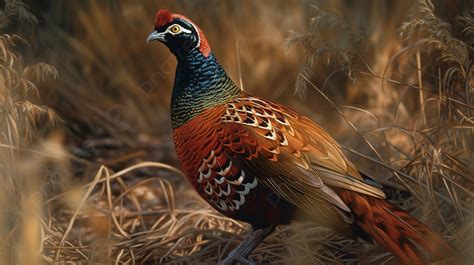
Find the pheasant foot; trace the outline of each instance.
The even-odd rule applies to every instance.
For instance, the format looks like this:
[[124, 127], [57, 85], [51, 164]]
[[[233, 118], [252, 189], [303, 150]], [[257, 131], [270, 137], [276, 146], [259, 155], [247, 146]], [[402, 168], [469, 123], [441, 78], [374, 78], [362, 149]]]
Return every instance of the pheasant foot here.
[[237, 264], [248, 265], [252, 265], [257, 264], [247, 258], [257, 246], [269, 235], [275, 230], [275, 226], [270, 226], [265, 228], [252, 230], [248, 236], [233, 250], [230, 252], [226, 258], [217, 263], [219, 265], [232, 265]]

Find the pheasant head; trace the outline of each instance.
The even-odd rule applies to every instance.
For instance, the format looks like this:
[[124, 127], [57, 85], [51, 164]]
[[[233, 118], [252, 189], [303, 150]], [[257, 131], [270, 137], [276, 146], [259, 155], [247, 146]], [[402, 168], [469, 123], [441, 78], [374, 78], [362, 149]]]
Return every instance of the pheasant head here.
[[206, 37], [199, 27], [198, 27], [189, 19], [181, 15], [171, 13], [166, 10], [159, 10], [156, 16], [154, 29], [147, 39], [148, 42], [157, 40], [165, 44], [176, 57], [178, 62], [171, 100], [171, 119], [172, 127], [176, 128], [184, 124], [204, 111], [214, 106], [220, 105], [241, 94], [240, 90], [235, 84], [227, 75], [212, 53]]
[[208, 57], [211, 51], [207, 40], [201, 29], [196, 26], [191, 20], [181, 15], [172, 13], [167, 10], [159, 10], [156, 15], [154, 31], [147, 37], [147, 42], [157, 40], [165, 44], [170, 50], [174, 54], [178, 57], [184, 57], [192, 51], [197, 49], [206, 57]]

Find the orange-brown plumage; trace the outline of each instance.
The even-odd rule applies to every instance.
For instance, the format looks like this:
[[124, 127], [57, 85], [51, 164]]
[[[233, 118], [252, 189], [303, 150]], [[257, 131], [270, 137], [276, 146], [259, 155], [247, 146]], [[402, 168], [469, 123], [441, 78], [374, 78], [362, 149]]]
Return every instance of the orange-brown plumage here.
[[159, 11], [156, 20], [155, 30], [147, 40], [161, 40], [176, 56], [178, 63], [171, 105], [171, 116], [174, 141], [178, 158], [187, 177], [199, 194], [217, 210], [226, 216], [250, 223], [256, 230], [234, 250], [223, 263], [230, 264], [235, 261], [242, 261], [238, 256], [247, 257], [263, 238], [273, 231], [272, 227], [300, 218], [308, 218], [349, 236], [357, 235], [367, 240], [373, 240], [394, 254], [405, 264], [422, 264], [426, 262], [416, 245], [421, 247], [438, 259], [449, 257], [453, 251], [439, 235], [405, 212], [387, 202], [380, 184], [360, 173], [346, 157], [337, 143], [326, 131], [309, 119], [282, 105], [245, 94], [230, 79], [214, 57], [201, 30], [185, 17], [165, 11]]
[[[347, 234], [356, 225], [364, 231], [375, 241], [397, 256], [405, 264], [425, 264], [414, 243], [419, 245], [438, 258], [448, 257], [452, 252], [451, 248], [433, 231], [406, 213], [384, 200], [384, 195], [380, 188], [368, 183], [343, 154], [339, 145], [330, 137], [328, 133], [307, 118], [283, 106], [243, 94], [231, 101], [207, 110], [198, 117], [173, 131], [177, 154], [188, 177], [201, 196], [217, 209], [225, 215], [262, 226], [285, 223], [296, 217], [285, 219], [276, 216], [286, 216], [300, 212], [323, 224]], [[227, 177], [228, 181], [235, 181], [240, 170], [246, 171], [246, 177], [256, 178], [258, 185], [246, 198], [246, 203], [236, 211], [223, 210], [217, 206], [219, 199], [214, 193], [210, 195], [205, 193], [205, 184], [197, 183], [203, 159], [208, 158], [210, 153], [215, 153], [217, 168], [221, 168], [233, 161]], [[265, 200], [270, 192], [277, 195], [285, 202], [275, 205]], [[218, 174], [213, 172], [210, 177], [214, 192], [226, 189], [212, 181]], [[233, 189], [226, 199], [237, 199], [236, 193]], [[243, 182], [249, 184], [250, 179]]]

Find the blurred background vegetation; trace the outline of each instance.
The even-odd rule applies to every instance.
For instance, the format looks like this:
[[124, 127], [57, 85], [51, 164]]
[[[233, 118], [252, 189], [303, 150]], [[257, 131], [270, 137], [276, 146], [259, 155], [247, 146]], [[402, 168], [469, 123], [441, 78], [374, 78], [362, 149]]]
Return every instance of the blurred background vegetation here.
[[[473, 109], [474, 7], [472, 1], [368, 1], [339, 0], [335, 1], [298, 0], [252, 1], [130, 0], [34, 1], [4, 0], [0, 14], [0, 210], [0, 259], [4, 264], [63, 263], [157, 263], [216, 262], [241, 240], [249, 227], [220, 216], [198, 197], [179, 171], [171, 138], [168, 109], [176, 61], [166, 48], [158, 43], [146, 44], [144, 39], [152, 29], [156, 10], [163, 8], [186, 15], [205, 31], [214, 53], [232, 78], [249, 93], [289, 105], [321, 124], [344, 146], [348, 154], [362, 170], [384, 184], [390, 199], [439, 232], [459, 251], [459, 264], [474, 260], [474, 164]], [[396, 264], [393, 257], [377, 246], [342, 237], [310, 222], [279, 227], [251, 256], [258, 262], [293, 264], [333, 263]]]

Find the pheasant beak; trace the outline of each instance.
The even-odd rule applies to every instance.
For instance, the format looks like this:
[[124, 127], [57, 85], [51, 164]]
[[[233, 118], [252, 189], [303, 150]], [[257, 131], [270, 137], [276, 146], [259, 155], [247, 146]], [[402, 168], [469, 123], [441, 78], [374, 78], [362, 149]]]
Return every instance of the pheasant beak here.
[[151, 41], [158, 40], [166, 43], [165, 34], [164, 32], [159, 32], [155, 30], [156, 31], [151, 32], [147, 38], [146, 43], [147, 41], [147, 43]]

